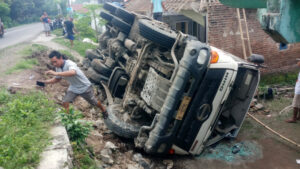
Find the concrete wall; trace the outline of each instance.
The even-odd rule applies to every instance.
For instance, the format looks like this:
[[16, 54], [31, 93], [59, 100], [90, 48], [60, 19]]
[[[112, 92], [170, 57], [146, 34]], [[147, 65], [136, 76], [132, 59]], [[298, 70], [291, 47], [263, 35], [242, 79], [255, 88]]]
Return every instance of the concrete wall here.
[[[289, 44], [288, 49], [280, 51], [279, 48], [279, 44], [274, 41], [262, 30], [256, 15], [256, 10], [246, 10], [246, 12], [250, 37], [253, 53], [260, 54], [265, 56], [265, 64], [269, 67], [266, 69], [262, 69], [262, 73], [273, 73], [277, 72], [294, 70], [296, 66], [296, 58], [300, 58], [300, 44]], [[242, 58], [243, 58], [242, 47], [242, 43], [239, 30], [236, 9], [230, 8], [220, 4], [210, 7], [208, 11], [208, 27], [209, 31], [208, 36], [208, 42], [212, 45], [234, 54]]]

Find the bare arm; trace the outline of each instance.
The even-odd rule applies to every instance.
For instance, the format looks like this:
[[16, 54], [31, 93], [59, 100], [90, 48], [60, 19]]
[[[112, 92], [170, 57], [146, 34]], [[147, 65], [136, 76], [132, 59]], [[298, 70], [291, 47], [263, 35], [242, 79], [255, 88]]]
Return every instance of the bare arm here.
[[63, 72], [56, 72], [52, 70], [47, 71], [45, 74], [48, 75], [46, 74], [51, 75], [64, 77], [68, 77], [76, 75], [76, 71], [75, 70], [71, 70]]
[[163, 0], [162, 5], [164, 12], [168, 11], [167, 10], [165, 7], [165, 2]]

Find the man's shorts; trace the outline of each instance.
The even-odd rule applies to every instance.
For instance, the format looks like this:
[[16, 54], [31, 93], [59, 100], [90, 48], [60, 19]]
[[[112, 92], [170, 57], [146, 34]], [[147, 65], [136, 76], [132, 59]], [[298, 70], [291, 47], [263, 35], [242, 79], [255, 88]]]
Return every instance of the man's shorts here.
[[72, 40], [72, 42], [75, 38], [73, 34], [67, 34], [67, 39]]
[[296, 108], [300, 108], [300, 95], [295, 94], [293, 101], [292, 106]]
[[64, 103], [68, 102], [67, 103], [73, 102], [77, 96], [81, 96], [82, 97], [88, 102], [92, 105], [96, 106], [98, 102], [95, 96], [94, 95], [93, 88], [91, 85], [85, 92], [81, 94], [77, 94], [71, 91], [67, 91], [65, 97], [64, 95], [63, 101]]
[[153, 19], [160, 21], [162, 21], [162, 12], [157, 12], [159, 13], [153, 13]]

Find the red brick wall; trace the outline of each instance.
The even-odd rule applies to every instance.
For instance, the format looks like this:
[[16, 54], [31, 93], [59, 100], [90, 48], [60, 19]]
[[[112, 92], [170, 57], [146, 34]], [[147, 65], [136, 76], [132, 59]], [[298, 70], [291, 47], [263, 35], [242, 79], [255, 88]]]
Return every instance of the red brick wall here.
[[[289, 44], [288, 49], [281, 51], [279, 49], [279, 44], [274, 41], [262, 30], [259, 22], [256, 18], [256, 10], [247, 10], [246, 12], [251, 45], [253, 53], [260, 54], [265, 57], [265, 64], [269, 67], [266, 69], [262, 69], [262, 73], [270, 73], [283, 72], [294, 70], [296, 66], [296, 58], [300, 58], [300, 43], [296, 44]], [[208, 27], [209, 31], [208, 36], [208, 41], [211, 45], [222, 49], [242, 58], [243, 58], [242, 44], [241, 37], [239, 29], [237, 16], [236, 9], [231, 8], [224, 6], [220, 4], [210, 7], [208, 11]]]

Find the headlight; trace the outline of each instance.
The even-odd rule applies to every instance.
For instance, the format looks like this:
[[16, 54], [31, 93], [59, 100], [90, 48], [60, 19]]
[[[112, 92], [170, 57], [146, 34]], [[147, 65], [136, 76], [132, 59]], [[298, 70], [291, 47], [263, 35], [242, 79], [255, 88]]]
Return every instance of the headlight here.
[[206, 59], [208, 55], [208, 50], [206, 49], [201, 49], [198, 56], [197, 61], [198, 64], [203, 65], [206, 60]]

